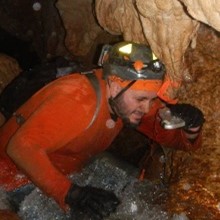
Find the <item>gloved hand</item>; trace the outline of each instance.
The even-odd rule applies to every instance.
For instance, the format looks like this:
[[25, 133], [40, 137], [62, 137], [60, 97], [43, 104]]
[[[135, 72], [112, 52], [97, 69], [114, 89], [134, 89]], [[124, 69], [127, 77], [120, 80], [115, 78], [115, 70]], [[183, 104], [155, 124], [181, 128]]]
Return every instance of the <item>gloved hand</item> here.
[[184, 129], [187, 130], [191, 129], [192, 128], [201, 127], [205, 121], [204, 116], [201, 110], [194, 106], [189, 104], [178, 104], [172, 105], [170, 104], [166, 106], [170, 109], [172, 115], [173, 115], [180, 118], [185, 121], [185, 125]]
[[85, 219], [100, 220], [104, 218], [102, 217], [106, 217], [110, 215], [110, 213], [115, 212], [117, 207], [118, 206], [120, 202], [119, 200], [113, 192], [107, 191], [103, 189], [93, 187], [89, 186], [81, 187], [73, 183], [69, 190], [65, 199], [65, 202], [70, 206], [71, 210], [71, 216], [75, 218], [72, 219], [78, 219], [82, 220], [84, 216], [88, 218]]

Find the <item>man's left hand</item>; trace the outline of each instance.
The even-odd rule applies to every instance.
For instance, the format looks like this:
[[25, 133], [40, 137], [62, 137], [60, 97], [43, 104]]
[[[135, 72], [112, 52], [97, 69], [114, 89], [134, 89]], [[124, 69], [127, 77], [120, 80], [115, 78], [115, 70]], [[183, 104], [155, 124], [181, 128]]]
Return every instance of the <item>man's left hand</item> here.
[[193, 134], [197, 134], [205, 121], [204, 116], [201, 110], [194, 106], [190, 104], [178, 104], [174, 105], [170, 105], [166, 106], [170, 109], [172, 115], [180, 118], [185, 121], [184, 131], [193, 137], [194, 136], [196, 136]]

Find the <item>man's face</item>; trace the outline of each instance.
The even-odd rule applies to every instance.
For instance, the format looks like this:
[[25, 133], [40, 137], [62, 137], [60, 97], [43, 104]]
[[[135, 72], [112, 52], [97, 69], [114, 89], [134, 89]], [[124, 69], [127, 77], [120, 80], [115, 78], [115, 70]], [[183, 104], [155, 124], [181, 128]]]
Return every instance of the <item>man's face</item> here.
[[128, 89], [120, 96], [115, 100], [115, 110], [119, 117], [121, 117], [123, 121], [125, 124], [130, 126], [135, 127], [139, 124], [144, 114], [148, 113], [153, 102], [156, 98], [157, 96], [156, 92], [147, 91], [141, 90], [136, 90]]

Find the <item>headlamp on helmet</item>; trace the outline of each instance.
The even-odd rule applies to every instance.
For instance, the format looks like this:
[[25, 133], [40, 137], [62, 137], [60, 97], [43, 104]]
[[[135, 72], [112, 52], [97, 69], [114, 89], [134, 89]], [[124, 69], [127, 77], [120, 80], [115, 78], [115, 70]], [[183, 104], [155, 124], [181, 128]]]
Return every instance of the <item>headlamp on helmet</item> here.
[[146, 80], [155, 79], [162, 80], [164, 76], [165, 72], [165, 67], [156, 57], [148, 46], [141, 44], [134, 43], [128, 42], [122, 42], [113, 46], [109, 45], [104, 45], [99, 59], [98, 65], [103, 67], [104, 72], [104, 76], [107, 77], [111, 75], [115, 75], [119, 77], [124, 80], [129, 80], [148, 79]]

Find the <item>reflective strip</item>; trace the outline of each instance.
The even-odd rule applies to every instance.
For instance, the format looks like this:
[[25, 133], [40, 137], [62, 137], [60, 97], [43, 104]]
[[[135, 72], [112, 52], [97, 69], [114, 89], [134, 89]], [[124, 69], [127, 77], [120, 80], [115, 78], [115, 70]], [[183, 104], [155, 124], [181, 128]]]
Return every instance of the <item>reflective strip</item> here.
[[93, 72], [90, 72], [84, 75], [89, 79], [89, 80], [93, 87], [96, 93], [97, 100], [96, 105], [96, 109], [92, 119], [86, 129], [90, 128], [91, 126], [94, 122], [98, 115], [100, 109], [101, 99], [101, 94], [99, 82], [96, 76]]
[[21, 126], [26, 120], [24, 117], [23, 115], [22, 117], [22, 114], [14, 112], [13, 115], [15, 117], [16, 121], [17, 124]]

